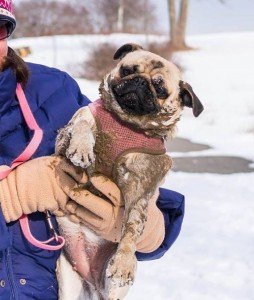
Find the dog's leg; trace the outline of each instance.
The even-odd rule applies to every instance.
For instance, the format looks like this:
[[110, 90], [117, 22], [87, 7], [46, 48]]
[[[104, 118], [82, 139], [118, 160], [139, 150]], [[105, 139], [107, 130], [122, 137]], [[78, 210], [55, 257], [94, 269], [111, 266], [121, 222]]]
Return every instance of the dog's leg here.
[[[66, 241], [64, 253], [65, 258], [61, 256], [60, 265], [61, 269], [58, 273], [59, 285], [59, 300], [81, 300], [85, 299], [94, 300], [107, 300], [106, 291], [105, 272], [108, 261], [116, 250], [116, 244], [102, 239], [86, 227], [82, 225], [71, 222], [67, 217], [57, 217], [60, 233], [65, 237]], [[67, 295], [72, 295], [69, 299]]]
[[93, 163], [95, 159], [94, 151], [93, 150], [95, 143], [95, 137], [97, 129], [95, 121], [91, 112], [88, 107], [83, 107], [77, 111], [67, 125], [59, 131], [56, 142], [55, 153], [59, 155], [65, 156], [70, 159], [73, 164], [80, 167], [85, 168]]
[[60, 257], [57, 263], [57, 272], [56, 270], [59, 289], [59, 294], [58, 299], [61, 300], [71, 300], [88, 299], [84, 289], [82, 281], [79, 275], [73, 269], [73, 268], [67, 259], [64, 253], [61, 253]]
[[122, 238], [118, 246], [117, 251], [110, 261], [106, 274], [111, 279], [109, 283], [109, 300], [123, 299], [119, 294], [126, 292], [128, 286], [133, 283], [137, 264], [135, 253], [137, 240], [140, 236], [142, 234], [147, 217], [147, 210], [148, 202], [157, 189], [159, 184], [165, 176], [172, 164], [171, 159], [166, 155], [132, 154], [127, 154], [120, 159], [118, 163], [116, 178], [117, 178], [117, 183], [122, 192], [125, 203], [125, 215], [123, 227], [123, 233]]
[[[75, 264], [71, 264], [69, 259], [67, 259], [64, 249], [61, 254], [57, 266], [57, 274], [59, 289], [59, 300], [67, 300], [71, 299], [75, 300], [88, 299], [89, 293], [89, 289], [84, 289], [83, 285], [83, 281], [81, 277], [75, 270]], [[80, 233], [80, 225], [69, 221], [67, 217], [60, 217], [56, 219], [58, 219], [59, 229], [61, 233], [66, 239], [66, 243], [65, 248], [69, 248], [71, 251], [75, 246], [77, 253], [82, 252], [83, 244], [83, 239]], [[86, 261], [82, 261], [83, 265], [84, 272], [90, 268], [86, 265]], [[71, 240], [69, 239], [74, 238]]]

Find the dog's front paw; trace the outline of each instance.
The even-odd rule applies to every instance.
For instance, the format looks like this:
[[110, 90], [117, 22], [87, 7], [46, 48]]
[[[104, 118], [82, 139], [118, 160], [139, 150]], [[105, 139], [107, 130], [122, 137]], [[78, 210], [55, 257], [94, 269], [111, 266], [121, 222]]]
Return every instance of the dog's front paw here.
[[93, 149], [94, 144], [89, 144], [82, 142], [79, 141], [78, 143], [74, 141], [71, 141], [69, 146], [66, 150], [66, 156], [74, 165], [79, 166], [83, 168], [86, 168], [92, 164], [95, 160], [95, 155]]
[[125, 286], [120, 287], [114, 286], [109, 290], [109, 291], [108, 295], [106, 299], [111, 300], [120, 300], [124, 299], [124, 298], [128, 292], [129, 288], [129, 286], [127, 285]]
[[109, 299], [121, 299], [123, 298], [117, 298], [115, 295], [128, 289], [129, 286], [133, 284], [136, 270], [137, 262], [136, 258], [134, 253], [130, 252], [119, 251], [112, 257], [109, 263], [108, 267], [106, 271], [106, 275], [109, 279]]

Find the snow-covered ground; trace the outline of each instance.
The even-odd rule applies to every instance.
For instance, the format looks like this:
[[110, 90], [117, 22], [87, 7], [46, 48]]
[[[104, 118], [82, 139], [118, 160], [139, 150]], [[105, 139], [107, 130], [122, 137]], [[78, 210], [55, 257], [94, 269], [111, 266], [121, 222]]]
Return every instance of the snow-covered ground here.
[[[176, 242], [164, 257], [156, 261], [139, 263], [136, 281], [126, 299], [167, 300], [254, 300], [254, 224], [254, 173], [228, 175], [176, 173], [171, 172], [163, 186], [184, 194], [186, 198], [186, 213], [181, 234]], [[240, 156], [254, 160], [254, 97], [253, 86], [254, 70], [253, 66], [254, 56], [254, 32], [245, 33], [213, 34], [188, 38], [188, 43], [197, 50], [179, 53], [174, 57], [185, 69], [183, 76], [192, 86], [204, 105], [206, 111], [196, 120], [190, 110], [186, 109], [179, 124], [177, 136], [188, 138], [196, 142], [206, 143], [214, 148], [196, 153], [188, 153], [183, 155], [228, 155]], [[112, 42], [119, 46], [125, 42], [147, 43], [147, 38], [136, 35], [120, 35], [102, 36], [93, 36], [52, 37], [11, 40], [12, 46], [31, 46], [32, 53], [27, 60], [60, 68], [77, 75], [78, 66], [87, 56], [88, 51], [102, 41]], [[93, 100], [98, 97], [98, 82], [77, 79], [84, 93]], [[179, 153], [171, 153], [172, 157], [182, 155]], [[150, 41], [155, 37], [149, 37]]]

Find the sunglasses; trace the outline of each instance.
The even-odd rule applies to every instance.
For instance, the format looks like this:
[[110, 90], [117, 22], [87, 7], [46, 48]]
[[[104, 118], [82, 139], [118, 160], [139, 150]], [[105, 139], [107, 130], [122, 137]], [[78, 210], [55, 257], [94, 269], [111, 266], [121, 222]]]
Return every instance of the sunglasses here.
[[12, 29], [12, 25], [10, 23], [6, 22], [0, 22], [0, 40], [3, 40], [9, 37], [11, 34], [13, 30]]

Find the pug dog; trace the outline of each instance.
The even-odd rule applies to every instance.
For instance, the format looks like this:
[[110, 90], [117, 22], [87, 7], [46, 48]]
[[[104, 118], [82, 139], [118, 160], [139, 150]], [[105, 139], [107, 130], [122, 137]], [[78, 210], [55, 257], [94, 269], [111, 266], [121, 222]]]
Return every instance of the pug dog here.
[[[157, 192], [159, 187], [172, 165], [172, 160], [166, 153], [164, 142], [167, 138], [172, 136], [185, 106], [192, 108], [195, 118], [203, 111], [203, 106], [189, 84], [182, 81], [179, 69], [171, 62], [134, 44], [125, 44], [116, 51], [113, 58], [120, 61], [115, 67], [103, 80], [99, 89], [101, 97], [87, 107], [79, 109], [68, 124], [59, 132], [56, 144], [56, 153], [65, 156], [75, 165], [86, 169], [89, 175], [96, 173], [101, 173], [111, 178], [120, 189], [125, 208], [120, 242], [116, 245], [103, 239], [83, 225], [73, 223], [66, 217], [58, 218], [60, 229], [68, 241], [65, 251], [65, 260], [73, 261], [79, 251], [87, 253], [86, 249], [91, 245], [97, 249], [93, 254], [79, 255], [79, 259], [85, 260], [90, 266], [88, 275], [80, 268], [74, 267], [79, 274], [71, 277], [79, 280], [79, 284], [71, 284], [62, 278], [59, 279], [61, 293], [60, 299], [108, 299], [112, 300], [123, 299], [127, 292], [129, 287], [134, 281], [137, 263], [135, 254], [137, 241], [143, 231], [146, 220], [148, 201]], [[83, 240], [83, 249], [71, 248], [71, 242], [77, 231]], [[64, 291], [64, 286], [68, 286], [71, 298], [65, 295], [69, 294]], [[79, 295], [74, 296], [77, 290]]]

